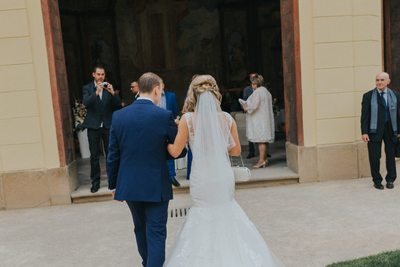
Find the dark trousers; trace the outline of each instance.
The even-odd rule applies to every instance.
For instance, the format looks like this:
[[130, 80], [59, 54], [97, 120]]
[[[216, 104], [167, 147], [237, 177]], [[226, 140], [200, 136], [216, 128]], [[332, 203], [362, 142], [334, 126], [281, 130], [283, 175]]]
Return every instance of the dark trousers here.
[[101, 141], [103, 141], [105, 155], [107, 158], [108, 151], [109, 129], [105, 128], [101, 128], [97, 129], [88, 129], [88, 138], [90, 154], [90, 158], [91, 170], [90, 174], [92, 186], [100, 186], [100, 175], [101, 173], [99, 160], [101, 148]]
[[144, 202], [126, 201], [131, 212], [134, 224], [134, 229], [138, 250], [141, 257], [143, 266], [148, 267], [162, 267], [165, 260], [165, 243], [167, 235], [166, 224], [167, 224], [168, 208], [169, 201], [161, 202]]
[[191, 168], [193, 156], [191, 151], [190, 147], [188, 147], [187, 156], [187, 174], [186, 179], [189, 180], [190, 178]]
[[380, 184], [383, 179], [380, 173], [380, 163], [382, 144], [383, 139], [385, 146], [386, 164], [387, 174], [385, 178], [386, 182], [394, 182], [397, 176], [396, 172], [395, 155], [395, 150], [396, 140], [393, 136], [393, 132], [389, 123], [386, 123], [385, 129], [382, 140], [376, 141], [368, 141], [368, 148], [369, 160], [371, 172], [372, 177], [375, 184]]
[[254, 157], [255, 153], [255, 147], [254, 143], [249, 141], [249, 155], [253, 155]]

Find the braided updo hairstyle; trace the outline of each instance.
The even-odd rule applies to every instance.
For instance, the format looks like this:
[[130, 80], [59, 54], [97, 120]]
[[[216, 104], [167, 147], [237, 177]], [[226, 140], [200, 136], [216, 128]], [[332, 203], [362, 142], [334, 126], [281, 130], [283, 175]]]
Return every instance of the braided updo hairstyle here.
[[194, 111], [197, 104], [198, 99], [201, 93], [208, 91], [212, 93], [220, 104], [222, 97], [215, 79], [210, 75], [197, 75], [192, 81], [190, 85], [188, 90], [187, 95], [182, 111], [182, 113], [190, 112]]

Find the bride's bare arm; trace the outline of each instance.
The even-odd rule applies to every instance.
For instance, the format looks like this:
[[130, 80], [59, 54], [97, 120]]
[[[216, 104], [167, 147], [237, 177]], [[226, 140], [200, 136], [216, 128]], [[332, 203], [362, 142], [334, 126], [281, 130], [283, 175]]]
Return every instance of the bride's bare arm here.
[[231, 128], [231, 133], [233, 138], [236, 145], [232, 148], [229, 151], [229, 155], [232, 156], [239, 156], [241, 153], [241, 147], [239, 139], [237, 127], [235, 121], [233, 121]]
[[167, 148], [170, 155], [175, 158], [179, 156], [184, 148], [188, 140], [188, 130], [185, 118], [182, 118], [179, 123], [178, 128], [178, 132], [173, 144], [169, 144]]

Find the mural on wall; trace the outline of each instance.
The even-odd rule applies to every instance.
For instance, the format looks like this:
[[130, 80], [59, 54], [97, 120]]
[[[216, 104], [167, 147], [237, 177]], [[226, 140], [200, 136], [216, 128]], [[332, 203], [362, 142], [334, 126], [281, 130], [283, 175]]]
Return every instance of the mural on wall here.
[[[80, 96], [81, 86], [90, 79], [91, 68], [96, 62], [104, 64], [108, 71], [107, 75], [109, 80], [120, 89], [122, 98], [129, 104], [133, 98], [129, 88], [130, 82], [136, 79], [145, 71], [154, 71], [164, 78], [166, 86], [177, 93], [178, 100], [182, 105], [191, 76], [196, 73], [209, 73], [215, 76], [222, 88], [235, 88], [239, 90], [248, 83], [247, 76], [250, 71], [255, 71], [263, 74], [271, 84], [273, 93], [283, 100], [280, 30], [279, 0], [268, 1], [220, 0], [150, 0], [104, 0], [99, 7], [84, 5], [78, 0], [69, 0], [72, 6], [62, 17], [63, 27], [67, 28], [64, 42], [74, 47], [74, 54], [68, 54], [67, 65], [77, 69], [69, 71], [68, 78], [74, 80], [73, 95]], [[72, 60], [76, 60], [78, 64], [68, 64]], [[77, 72], [81, 73], [81, 77], [75, 77]], [[90, 9], [99, 11], [89, 13]], [[63, 4], [67, 9], [67, 2]]]
[[262, 48], [261, 60], [262, 72], [267, 83], [267, 86], [271, 93], [277, 100], [277, 104], [279, 108], [283, 108], [283, 76], [282, 53], [282, 39], [280, 20], [280, 7], [278, 2], [267, 6], [261, 6], [258, 10], [258, 28], [260, 39], [260, 44]]
[[118, 55], [116, 51], [115, 45], [117, 41], [114, 37], [113, 17], [111, 16], [105, 17], [101, 16], [97, 16], [89, 19], [85, 19], [83, 25], [86, 31], [91, 33], [86, 35], [86, 39], [89, 58], [89, 71], [86, 76], [91, 79], [91, 75], [92, 67], [97, 64], [103, 65], [106, 69], [106, 78], [117, 88], [119, 87], [118, 66]]
[[220, 29], [223, 29], [222, 51], [224, 52], [223, 56], [225, 69], [224, 71], [225, 77], [225, 82], [231, 87], [242, 85], [243, 81], [246, 79], [248, 72], [248, 48], [247, 18], [247, 10], [242, 8], [232, 7], [227, 6], [221, 9], [222, 24]]
[[[186, 16], [176, 25], [177, 29], [177, 49], [179, 52], [177, 59], [177, 65], [179, 68], [192, 67], [203, 73], [212, 73], [213, 75], [217, 75], [217, 69], [219, 64], [218, 60], [219, 56], [219, 17], [217, 9], [208, 9], [202, 6], [195, 9], [191, 9], [187, 10]], [[200, 20], [203, 23], [199, 23]]]

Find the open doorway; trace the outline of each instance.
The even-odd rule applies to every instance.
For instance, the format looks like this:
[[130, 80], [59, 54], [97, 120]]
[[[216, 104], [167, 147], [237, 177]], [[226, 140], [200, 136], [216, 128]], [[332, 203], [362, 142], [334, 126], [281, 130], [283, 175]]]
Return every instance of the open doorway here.
[[398, 15], [400, 11], [400, 2], [392, 0], [383, 1], [384, 13], [384, 26], [385, 42], [384, 46], [385, 56], [385, 70], [390, 74], [391, 78], [391, 82], [390, 87], [398, 92], [400, 89], [400, 57], [398, 56], [400, 53], [400, 19]]
[[[82, 97], [82, 86], [91, 80], [91, 69], [94, 64], [100, 63], [106, 67], [108, 79], [120, 92], [121, 97], [126, 104], [132, 103], [133, 96], [128, 85], [146, 71], [153, 71], [163, 78], [167, 89], [175, 92], [181, 107], [183, 103], [192, 75], [199, 73], [209, 73], [215, 77], [225, 97], [224, 108], [235, 116], [241, 129], [241, 138], [246, 145], [244, 117], [237, 100], [241, 95], [244, 88], [249, 84], [248, 73], [255, 72], [262, 74], [274, 99], [276, 142], [270, 146], [271, 166], [286, 166], [285, 142], [288, 131], [293, 137], [293, 143], [297, 144], [297, 128], [294, 122], [289, 128], [285, 121], [285, 103], [289, 103], [296, 94], [295, 77], [283, 77], [292, 74], [290, 69], [284, 72], [282, 38], [287, 33], [282, 33], [281, 23], [282, 19], [282, 5], [293, 5], [291, 1], [281, 0], [189, 0], [157, 1], [135, 0], [102, 0], [90, 1], [71, 0], [58, 2], [68, 78], [70, 103]], [[294, 101], [291, 115], [296, 115], [296, 98]], [[287, 28], [288, 34], [292, 34], [293, 28]], [[286, 88], [294, 91], [284, 91], [284, 79]], [[288, 8], [289, 12], [285, 16], [293, 17]], [[289, 35], [289, 43], [294, 39]], [[286, 50], [292, 49], [286, 44]], [[255, 162], [249, 161], [249, 166]]]
[[[196, 0], [178, 1], [110, 0], [88, 1], [70, 0], [68, 1], [59, 1], [60, 15], [71, 100], [82, 97], [81, 86], [91, 79], [91, 67], [98, 62], [104, 64], [108, 72], [108, 79], [120, 89], [122, 98], [128, 102], [131, 98], [129, 84], [143, 72], [150, 69], [162, 76], [167, 86], [176, 92], [182, 102], [190, 79], [194, 73], [208, 73], [215, 76], [222, 88], [231, 88], [242, 87], [248, 83], [247, 77], [250, 72], [257, 72], [263, 75], [272, 94], [282, 106], [284, 101], [283, 86], [281, 34], [280, 19], [280, 0], [200, 1]], [[236, 102], [232, 108], [238, 107]]]

